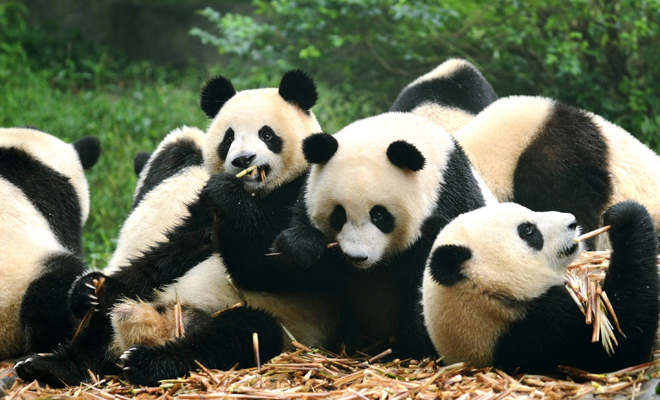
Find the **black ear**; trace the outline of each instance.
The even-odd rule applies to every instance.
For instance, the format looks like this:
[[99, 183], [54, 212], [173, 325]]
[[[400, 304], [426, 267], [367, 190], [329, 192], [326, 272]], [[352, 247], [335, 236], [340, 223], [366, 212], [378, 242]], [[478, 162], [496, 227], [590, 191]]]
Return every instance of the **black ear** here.
[[230, 80], [222, 76], [218, 76], [208, 80], [202, 88], [200, 99], [200, 107], [209, 118], [214, 118], [227, 101], [237, 93]]
[[141, 151], [135, 155], [134, 160], [134, 172], [136, 176], [139, 176], [145, 166], [147, 162], [151, 156], [151, 152]]
[[86, 170], [94, 166], [97, 162], [100, 156], [101, 150], [100, 142], [98, 138], [94, 136], [84, 136], [76, 141], [73, 145], [75, 149], [79, 156], [83, 169]]
[[279, 87], [279, 95], [286, 101], [296, 105], [304, 111], [308, 113], [318, 100], [318, 93], [315, 84], [311, 77], [301, 70], [296, 69], [286, 72], [282, 78]]
[[317, 133], [311, 135], [304, 139], [302, 145], [304, 156], [308, 163], [317, 164], [325, 163], [331, 159], [338, 149], [338, 141], [331, 135], [323, 133]]
[[471, 252], [469, 248], [457, 245], [444, 245], [435, 249], [432, 254], [429, 264], [431, 275], [435, 281], [441, 285], [449, 287], [466, 278], [462, 271], [462, 264], [471, 258]]
[[387, 157], [393, 164], [403, 169], [408, 169], [414, 172], [416, 172], [424, 168], [425, 162], [425, 158], [415, 146], [403, 140], [399, 140], [390, 144], [387, 150]]

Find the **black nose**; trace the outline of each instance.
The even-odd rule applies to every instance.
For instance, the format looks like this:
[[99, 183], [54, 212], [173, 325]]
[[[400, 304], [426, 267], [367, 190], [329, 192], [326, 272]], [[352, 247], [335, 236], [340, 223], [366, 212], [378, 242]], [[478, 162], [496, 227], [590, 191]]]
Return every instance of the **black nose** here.
[[242, 168], [244, 169], [250, 166], [251, 162], [255, 159], [256, 155], [251, 155], [241, 156], [232, 160], [232, 165], [236, 167]]
[[568, 226], [569, 229], [573, 230], [577, 229], [578, 225], [576, 220], [573, 220]]
[[354, 256], [346, 255], [347, 258], [352, 262], [363, 262], [367, 260], [368, 258], [368, 256]]

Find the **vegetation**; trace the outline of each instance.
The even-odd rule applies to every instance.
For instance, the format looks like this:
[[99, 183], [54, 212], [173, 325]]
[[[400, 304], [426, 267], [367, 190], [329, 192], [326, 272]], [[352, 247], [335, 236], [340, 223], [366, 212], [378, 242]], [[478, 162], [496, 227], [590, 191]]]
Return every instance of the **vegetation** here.
[[128, 60], [114, 49], [100, 49], [73, 32], [64, 41], [43, 27], [26, 24], [27, 8], [22, 1], [0, 1], [0, 82], [4, 90], [0, 102], [0, 126], [32, 125], [71, 142], [84, 135], [98, 135], [104, 151], [99, 162], [88, 174], [92, 203], [84, 239], [87, 260], [92, 266], [103, 267], [114, 249], [117, 232], [129, 209], [136, 179], [132, 170], [132, 157], [140, 150], [152, 150], [167, 132], [183, 124], [205, 128], [208, 122], [197, 104], [199, 87], [208, 76], [220, 73], [231, 78], [237, 89], [276, 86], [283, 72], [290, 68], [301, 68], [311, 73], [319, 85], [321, 96], [315, 111], [325, 131], [334, 132], [353, 120], [386, 111], [403, 86], [452, 56], [466, 58], [479, 67], [501, 97], [514, 94], [545, 95], [597, 113], [624, 127], [656, 150], [660, 149], [660, 93], [654, 87], [660, 72], [660, 0], [547, 0], [528, 2], [513, 0], [484, 1], [334, 0], [253, 0], [252, 15], [223, 14], [210, 9], [199, 11], [218, 28], [212, 31], [193, 29], [191, 33], [223, 53], [228, 61], [221, 68], [193, 66], [183, 71], [160, 67], [140, 60]]
[[660, 149], [660, 92], [654, 90], [660, 74], [660, 5], [660, 0], [553, 0], [531, 1], [508, 0], [488, 1], [435, 0], [422, 2], [398, 0], [254, 0], [254, 14], [246, 16], [227, 14], [222, 16], [210, 8], [202, 13], [219, 28], [217, 32], [207, 32], [197, 29], [193, 33], [222, 52], [235, 55], [256, 66], [277, 68], [286, 65], [302, 66], [321, 81], [331, 83], [338, 93], [369, 96], [377, 109], [387, 109], [401, 88], [416, 77], [451, 57], [463, 57], [477, 64], [500, 96], [520, 94], [548, 96], [602, 115], [625, 128], [655, 149]]

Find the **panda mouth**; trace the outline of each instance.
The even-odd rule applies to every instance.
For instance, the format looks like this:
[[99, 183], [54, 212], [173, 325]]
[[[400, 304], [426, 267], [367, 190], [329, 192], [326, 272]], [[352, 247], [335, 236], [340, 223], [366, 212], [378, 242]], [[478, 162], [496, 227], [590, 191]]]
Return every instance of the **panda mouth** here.
[[267, 165], [262, 166], [252, 166], [240, 172], [236, 177], [241, 178], [245, 177], [245, 178], [255, 182], [260, 181], [264, 184], [266, 183], [267, 176], [270, 171], [270, 167]]
[[559, 256], [562, 257], [568, 257], [572, 255], [577, 251], [579, 247], [579, 243], [572, 243], [570, 246], [566, 247], [559, 252]]

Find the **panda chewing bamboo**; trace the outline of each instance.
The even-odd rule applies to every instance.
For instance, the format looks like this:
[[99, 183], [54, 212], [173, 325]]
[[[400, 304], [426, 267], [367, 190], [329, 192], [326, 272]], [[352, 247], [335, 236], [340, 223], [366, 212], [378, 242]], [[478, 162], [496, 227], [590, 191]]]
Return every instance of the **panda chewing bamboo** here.
[[603, 216], [605, 223], [611, 226], [609, 234], [613, 249], [609, 268], [602, 285], [602, 292], [607, 294], [620, 328], [613, 332], [617, 345], [609, 349], [594, 341], [594, 328], [586, 324], [584, 315], [565, 286], [565, 269], [578, 254], [584, 243], [574, 241], [578, 234], [578, 227], [574, 215], [557, 212], [534, 212], [515, 203], [496, 204], [459, 216], [442, 230], [435, 241], [424, 275], [423, 286], [423, 309], [425, 324], [436, 349], [446, 363], [469, 362], [477, 368], [494, 366], [508, 373], [517, 372], [544, 374], [556, 373], [560, 364], [593, 372], [610, 372], [651, 360], [659, 317], [660, 281], [656, 258], [658, 242], [653, 221], [646, 209], [638, 203], [628, 201], [611, 206]]
[[[87, 368], [97, 374], [122, 373], [131, 383], [154, 385], [161, 379], [175, 378], [198, 368], [196, 360], [210, 368], [227, 369], [237, 363], [246, 367], [253, 364], [252, 333], [258, 332], [261, 356], [264, 360], [280, 353], [290, 341], [286, 339], [281, 322], [308, 344], [326, 346], [333, 332], [335, 313], [331, 295], [299, 292], [317, 290], [298, 284], [314, 278], [330, 288], [337, 282], [313, 271], [277, 273], [272, 265], [279, 261], [264, 256], [277, 233], [285, 228], [291, 206], [297, 197], [308, 167], [301, 150], [301, 140], [321, 129], [311, 109], [318, 96], [313, 80], [296, 69], [284, 75], [278, 88], [235, 91], [230, 81], [222, 77], [212, 79], [202, 88], [201, 107], [213, 120], [200, 145], [163, 144], [144, 167], [144, 185], [138, 185], [133, 211], [155, 216], [169, 213], [169, 207], [151, 208], [144, 203], [151, 191], [159, 189], [192, 196], [187, 202], [173, 201], [185, 211], [180, 220], [163, 232], [165, 238], [123, 263], [118, 263], [115, 271], [108, 276], [96, 302], [100, 303], [89, 327], [69, 347], [51, 356], [35, 357], [16, 368], [23, 379], [39, 378], [54, 385], [75, 384], [89, 379]], [[82, 277], [72, 288], [71, 301], [78, 313], [85, 313], [90, 305], [90, 282], [104, 275], [94, 271]], [[170, 185], [167, 177], [174, 177], [191, 168], [200, 172], [197, 189], [192, 190]], [[170, 341], [181, 328], [173, 318], [177, 294], [180, 298], [186, 336]], [[234, 287], [248, 299], [248, 306], [227, 308], [243, 300]], [[148, 183], [149, 192], [138, 195]], [[247, 169], [251, 170], [241, 177], [235, 176]], [[123, 369], [117, 368], [120, 354]], [[162, 201], [171, 200], [166, 196], [156, 198]]]

